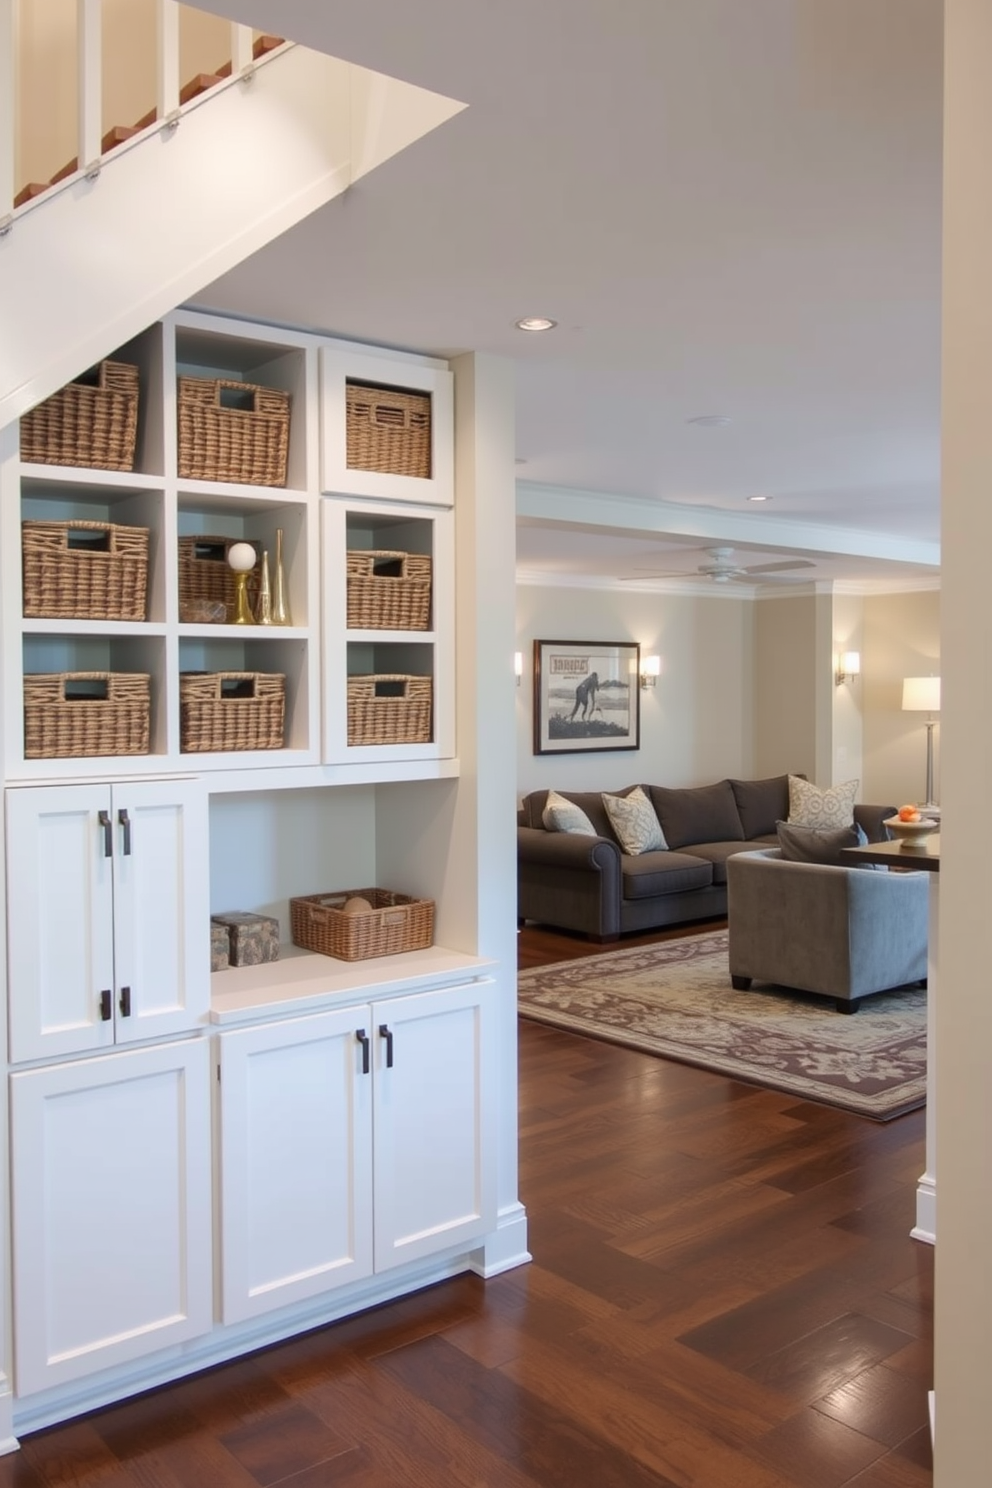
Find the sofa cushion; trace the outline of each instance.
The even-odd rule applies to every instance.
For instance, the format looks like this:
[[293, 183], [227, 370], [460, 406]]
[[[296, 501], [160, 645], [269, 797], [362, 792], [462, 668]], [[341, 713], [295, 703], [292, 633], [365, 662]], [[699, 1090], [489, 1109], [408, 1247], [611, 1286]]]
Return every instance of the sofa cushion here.
[[620, 796], [604, 793], [602, 799], [616, 836], [625, 854], [638, 855], [647, 852], [664, 851], [668, 846], [652, 805], [641, 787], [637, 786], [625, 796]]
[[745, 780], [731, 779], [730, 783], [738, 810], [745, 839], [750, 840], [765, 836], [774, 838], [778, 821], [787, 819], [789, 812], [789, 774], [758, 780]]
[[669, 851], [649, 852], [634, 856], [624, 854], [621, 859], [622, 895], [624, 899], [639, 900], [708, 887], [713, 883], [713, 869], [711, 864], [693, 856]]
[[[727, 880], [726, 862], [729, 857], [744, 851], [754, 850], [756, 841], [729, 841], [694, 844], [691, 849], [691, 854], [711, 863], [713, 871], [713, 883], [724, 885]], [[769, 845], [777, 845], [777, 838], [772, 838]], [[759, 844], [762, 839], [755, 839]]]
[[[597, 835], [605, 837], [611, 841], [617, 841], [599, 792], [564, 791], [558, 793], [566, 800], [579, 806], [591, 822]], [[526, 817], [526, 825], [540, 828], [543, 824], [542, 818], [549, 791], [534, 791], [525, 796], [522, 808]], [[629, 794], [634, 787], [628, 787], [615, 793], [622, 796]]]
[[693, 788], [669, 788], [649, 786], [650, 795], [669, 848], [674, 850], [702, 843], [734, 841], [743, 841], [745, 836], [730, 781], [724, 780], [713, 785]]
[[788, 823], [823, 829], [834, 829], [851, 825], [854, 820], [854, 801], [859, 782], [855, 780], [823, 790], [802, 777], [789, 775], [789, 802]]
[[835, 828], [812, 828], [780, 821], [776, 830], [782, 858], [794, 862], [829, 864], [847, 867], [848, 863], [841, 855], [843, 848], [867, 845], [867, 836], [861, 827], [854, 823], [847, 827]]
[[549, 831], [591, 836], [599, 835], [587, 815], [580, 806], [553, 791], [549, 791], [542, 815], [542, 825]]

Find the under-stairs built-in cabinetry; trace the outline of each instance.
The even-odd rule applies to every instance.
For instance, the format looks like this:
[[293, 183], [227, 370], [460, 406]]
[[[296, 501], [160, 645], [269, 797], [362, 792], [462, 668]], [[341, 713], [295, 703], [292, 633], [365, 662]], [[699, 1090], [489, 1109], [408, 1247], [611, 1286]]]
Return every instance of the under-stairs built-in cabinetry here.
[[[21, 461], [16, 427], [0, 430], [0, 647], [3, 673], [10, 1264], [5, 1284], [14, 1350], [0, 1370], [0, 1441], [471, 1268], [486, 1276], [527, 1259], [525, 1218], [516, 1197], [511, 750], [494, 742], [512, 723], [512, 632], [475, 626], [493, 545], [478, 541], [488, 522], [512, 541], [512, 389], [494, 377], [497, 438], [476, 439], [488, 412], [474, 366], [466, 365], [465, 450], [456, 498], [454, 371], [442, 361], [180, 310], [110, 355], [139, 369], [140, 400], [132, 470]], [[435, 902], [434, 945], [350, 962], [291, 945], [290, 899], [366, 887]], [[210, 916], [238, 909], [279, 920], [278, 960], [211, 971]], [[193, 396], [213, 410], [272, 417], [247, 455], [188, 403]], [[482, 821], [485, 790], [507, 797], [506, 854]], [[507, 713], [487, 729], [478, 677]], [[146, 554], [135, 601], [133, 594], [135, 552]], [[509, 584], [492, 614], [512, 615]], [[498, 750], [500, 783], [484, 762]]]

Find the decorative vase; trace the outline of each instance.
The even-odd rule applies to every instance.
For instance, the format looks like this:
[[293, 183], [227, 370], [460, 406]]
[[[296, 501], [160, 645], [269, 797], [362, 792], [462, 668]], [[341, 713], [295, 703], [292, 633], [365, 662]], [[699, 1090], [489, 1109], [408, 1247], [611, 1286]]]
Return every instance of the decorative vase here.
[[268, 550], [263, 550], [258, 598], [257, 603], [257, 624], [269, 626], [273, 624], [273, 613], [271, 583]]
[[276, 551], [274, 585], [274, 592], [272, 604], [272, 624], [284, 626], [292, 625], [286, 596], [285, 577], [283, 563], [283, 529], [276, 529]]

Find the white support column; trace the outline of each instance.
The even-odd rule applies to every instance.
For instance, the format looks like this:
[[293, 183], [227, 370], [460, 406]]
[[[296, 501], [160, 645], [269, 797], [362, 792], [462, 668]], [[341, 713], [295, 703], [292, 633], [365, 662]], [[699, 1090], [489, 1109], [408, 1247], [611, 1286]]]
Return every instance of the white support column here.
[[253, 51], [253, 29], [248, 26], [237, 24], [232, 24], [231, 31], [231, 42], [232, 76], [237, 76], [252, 68], [254, 64]]
[[94, 174], [98, 171], [102, 152], [102, 85], [101, 24], [102, 0], [77, 0], [78, 92], [78, 168], [88, 174]]
[[179, 5], [176, 0], [157, 0], [157, 109], [159, 122], [177, 122], [179, 105]]
[[7, 230], [16, 190], [15, 175], [17, 120], [17, 79], [15, 59], [17, 52], [16, 0], [0, 0], [0, 234]]

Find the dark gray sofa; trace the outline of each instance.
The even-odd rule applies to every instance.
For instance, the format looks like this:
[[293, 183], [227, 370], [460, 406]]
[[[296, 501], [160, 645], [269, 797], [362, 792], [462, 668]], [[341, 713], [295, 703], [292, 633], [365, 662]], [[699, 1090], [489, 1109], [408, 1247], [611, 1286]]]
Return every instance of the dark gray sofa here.
[[[776, 823], [789, 817], [788, 774], [761, 780], [726, 779], [703, 787], [676, 788], [642, 785], [658, 816], [669, 850], [632, 856], [624, 854], [613, 832], [599, 792], [559, 792], [584, 810], [599, 835], [593, 837], [546, 831], [541, 819], [548, 793], [545, 789], [525, 795], [518, 813], [518, 918], [576, 931], [609, 942], [621, 934], [727, 915], [727, 860], [731, 855], [754, 848], [777, 845]], [[873, 842], [888, 836], [883, 820], [894, 807], [856, 805], [855, 819]], [[611, 793], [626, 796], [634, 785]]]

